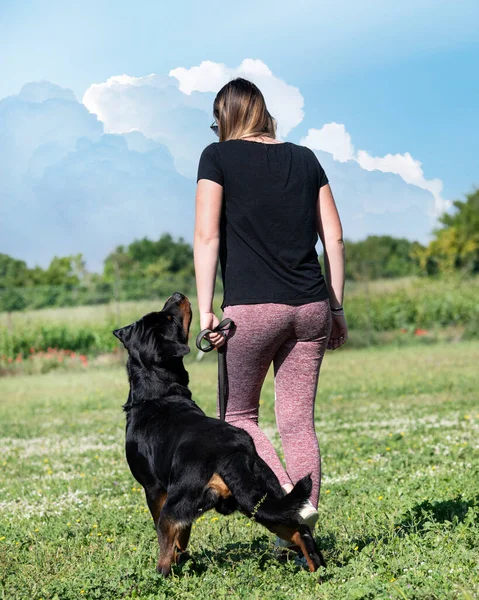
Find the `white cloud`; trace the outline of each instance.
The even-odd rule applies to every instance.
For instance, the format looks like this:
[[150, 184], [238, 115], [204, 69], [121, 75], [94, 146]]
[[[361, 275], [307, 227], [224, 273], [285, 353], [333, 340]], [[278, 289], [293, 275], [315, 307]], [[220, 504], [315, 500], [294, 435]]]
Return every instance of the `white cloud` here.
[[208, 128], [212, 118], [214, 95], [229, 81], [237, 77], [243, 77], [252, 81], [260, 88], [265, 98], [268, 109], [278, 122], [278, 138], [283, 139], [304, 119], [304, 100], [298, 88], [289, 85], [275, 75], [261, 60], [244, 59], [238, 67], [230, 68], [221, 63], [203, 61], [200, 65], [189, 68], [179, 67], [171, 70], [168, 76], [153, 74], [143, 77], [120, 75], [111, 77], [104, 82], [91, 85], [84, 94], [82, 101], [89, 111], [97, 115], [104, 124], [106, 133], [123, 133], [137, 129], [145, 135], [166, 144], [174, 156], [176, 167], [185, 175], [193, 176], [199, 154], [208, 141], [214, 141]]
[[163, 75], [151, 74], [144, 77], [133, 77], [126, 75], [115, 76], [102, 83], [91, 85], [85, 93], [82, 101], [89, 111], [97, 115], [104, 124], [106, 133], [125, 133], [139, 130], [143, 135], [167, 146], [174, 160], [175, 167], [180, 174], [192, 178], [196, 175], [198, 157], [205, 146], [216, 138], [209, 128], [212, 118], [212, 109], [213, 99], [210, 94], [193, 93], [188, 95], [179, 90], [178, 81], [173, 77]]
[[[89, 87], [80, 104], [71, 92], [47, 82], [27, 84], [17, 96], [0, 101], [0, 118], [5, 135], [0, 136], [0, 170], [3, 196], [0, 201], [0, 237], [3, 251], [27, 260], [47, 264], [53, 255], [84, 252], [90, 267], [99, 268], [102, 259], [116, 245], [144, 235], [154, 237], [165, 231], [191, 239], [193, 218], [194, 179], [201, 150], [216, 138], [210, 129], [214, 94], [230, 79], [241, 76], [254, 81], [263, 92], [270, 111], [278, 119], [279, 137], [284, 136], [302, 121], [304, 102], [299, 90], [276, 77], [262, 61], [247, 59], [235, 68], [206, 61], [195, 67], [173, 69], [168, 76], [153, 74], [143, 77], [120, 75]], [[368, 235], [385, 234], [424, 241], [434, 225], [434, 215], [448, 203], [442, 198], [442, 180], [425, 178], [421, 163], [408, 153], [374, 157], [364, 150], [356, 150], [344, 125], [333, 121], [318, 129], [310, 129], [301, 143], [322, 152], [321, 161], [332, 184], [348, 239], [361, 239]]]
[[0, 135], [0, 176], [2, 192], [0, 196], [0, 251], [35, 264], [47, 265], [54, 256], [82, 252], [90, 269], [101, 269], [102, 260], [116, 246], [146, 235], [153, 239], [166, 232], [190, 238], [194, 216], [194, 183], [177, 173], [171, 154], [163, 144], [144, 137], [141, 132], [135, 131], [120, 135], [104, 135], [102, 123], [79, 102], [70, 91], [46, 82], [26, 84], [19, 94], [0, 101], [0, 121], [4, 135]]
[[413, 158], [410, 153], [398, 154], [388, 154], [382, 157], [373, 156], [364, 150], [355, 151], [351, 138], [344, 125], [333, 122], [326, 124], [320, 129], [309, 129], [307, 136], [299, 142], [315, 150], [320, 150], [332, 154], [334, 159], [340, 162], [355, 161], [366, 171], [380, 171], [384, 173], [391, 173], [399, 175], [406, 183], [414, 185], [431, 193], [434, 198], [433, 216], [438, 216], [451, 206], [450, 201], [444, 199], [441, 195], [443, 188], [443, 182], [439, 179], [425, 179], [421, 161]]
[[169, 75], [175, 77], [179, 82], [179, 89], [186, 94], [191, 94], [192, 91], [209, 92], [217, 92], [229, 81], [237, 77], [242, 77], [255, 83], [263, 93], [268, 109], [278, 123], [278, 137], [282, 139], [303, 120], [304, 116], [303, 108], [304, 100], [298, 88], [290, 85], [274, 75], [267, 65], [260, 60], [244, 59], [238, 67], [231, 68], [221, 63], [214, 63], [210, 61], [203, 61], [200, 65], [188, 69], [181, 67], [170, 70]]
[[223, 63], [215, 63], [211, 61], [203, 61], [200, 65], [188, 69], [180, 67], [170, 70], [169, 76], [174, 77], [180, 82], [179, 89], [184, 93], [189, 95], [194, 91], [207, 92], [209, 91], [216, 92], [228, 81], [229, 75], [228, 76], [229, 69]]
[[309, 129], [307, 137], [301, 140], [301, 143], [313, 149], [321, 150], [332, 154], [334, 159], [340, 162], [345, 162], [354, 158], [354, 148], [351, 141], [351, 136], [346, 130], [344, 125], [333, 122], [324, 125], [321, 129]]

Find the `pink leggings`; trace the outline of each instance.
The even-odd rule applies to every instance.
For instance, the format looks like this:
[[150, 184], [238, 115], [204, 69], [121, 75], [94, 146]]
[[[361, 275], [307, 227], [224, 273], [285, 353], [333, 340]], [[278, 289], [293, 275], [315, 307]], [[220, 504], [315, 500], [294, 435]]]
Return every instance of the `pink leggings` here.
[[[225, 352], [228, 389], [226, 421], [245, 430], [252, 436], [258, 453], [273, 470], [282, 485], [294, 483], [307, 474], [312, 473], [313, 487], [310, 500], [317, 508], [321, 478], [321, 456], [314, 424], [314, 406], [321, 363], [331, 331], [331, 314], [328, 299], [296, 306], [273, 303], [225, 306], [223, 317], [230, 317], [236, 325], [228, 332]], [[259, 400], [263, 382], [272, 361], [274, 366], [275, 404], [276, 420], [282, 443], [287, 472], [284, 468], [270, 441], [258, 426]]]

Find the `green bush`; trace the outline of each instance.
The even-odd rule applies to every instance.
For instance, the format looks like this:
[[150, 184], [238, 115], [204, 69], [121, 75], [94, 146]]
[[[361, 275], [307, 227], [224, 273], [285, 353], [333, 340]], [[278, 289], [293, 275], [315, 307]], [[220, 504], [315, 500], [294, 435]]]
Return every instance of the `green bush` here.
[[378, 293], [374, 288], [368, 292], [366, 288], [357, 290], [349, 296], [345, 295], [345, 307], [349, 328], [354, 329], [384, 331], [412, 327], [422, 328], [443, 327], [454, 325], [466, 326], [479, 319], [479, 304], [477, 300], [479, 289], [479, 278], [473, 278], [466, 280], [417, 280], [397, 289]]
[[[426, 280], [417, 278], [401, 280], [391, 283], [357, 284], [347, 287], [344, 301], [347, 321], [352, 334], [350, 346], [380, 344], [384, 335], [405, 330], [412, 334], [416, 328], [431, 330], [454, 326], [464, 329], [464, 337], [475, 338], [479, 337], [479, 304], [477, 300], [479, 289], [479, 278], [464, 280]], [[37, 351], [45, 351], [49, 348], [66, 349], [89, 355], [112, 351], [119, 344], [111, 332], [115, 328], [133, 321], [151, 310], [157, 310], [175, 289], [187, 293], [188, 289], [177, 280], [160, 283], [154, 292], [140, 285], [123, 288], [128, 302], [49, 310], [39, 310], [27, 313], [12, 312], [8, 319], [5, 314], [0, 316], [0, 356], [16, 357], [20, 354], [26, 358], [32, 347]], [[191, 296], [194, 318], [191, 329], [192, 337], [199, 331], [198, 315], [195, 298]], [[221, 297], [219, 293], [214, 300], [217, 307], [220, 303]]]

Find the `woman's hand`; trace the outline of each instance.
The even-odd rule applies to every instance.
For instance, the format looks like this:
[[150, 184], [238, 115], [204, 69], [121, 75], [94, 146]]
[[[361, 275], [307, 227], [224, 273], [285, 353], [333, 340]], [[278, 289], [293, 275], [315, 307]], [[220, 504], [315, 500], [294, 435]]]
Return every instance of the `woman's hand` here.
[[[219, 324], [219, 320], [213, 312], [205, 312], [200, 314], [200, 330], [211, 329], [211, 330]], [[219, 332], [214, 332], [205, 336], [213, 345], [216, 348], [223, 346], [225, 342], [225, 338], [223, 334]]]
[[330, 338], [328, 344], [327, 349], [331, 350], [335, 350], [341, 346], [347, 341], [348, 337], [348, 330], [347, 325], [344, 314], [336, 314], [332, 311], [332, 328]]

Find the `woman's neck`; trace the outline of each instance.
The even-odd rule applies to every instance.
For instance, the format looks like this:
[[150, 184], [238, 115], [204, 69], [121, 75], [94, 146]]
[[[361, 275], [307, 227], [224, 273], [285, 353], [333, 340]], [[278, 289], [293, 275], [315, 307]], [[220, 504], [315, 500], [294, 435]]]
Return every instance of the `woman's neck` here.
[[[251, 141], [265, 143], [273, 144], [284, 143], [268, 136], [264, 136], [262, 135], [260, 136], [248, 136], [240, 139], [243, 139], [247, 141]], [[270, 141], [265, 141], [265, 140], [269, 140]]]

